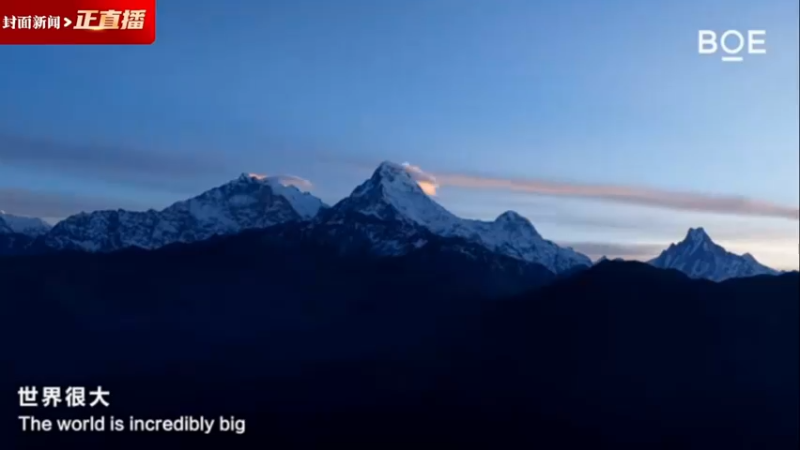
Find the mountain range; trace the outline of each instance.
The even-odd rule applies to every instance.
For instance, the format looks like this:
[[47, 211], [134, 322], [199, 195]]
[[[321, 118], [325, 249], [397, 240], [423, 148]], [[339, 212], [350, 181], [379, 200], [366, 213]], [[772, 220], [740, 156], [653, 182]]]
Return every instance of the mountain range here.
[[292, 186], [284, 186], [278, 179], [242, 174], [238, 179], [205, 192], [188, 200], [178, 202], [160, 211], [131, 212], [123, 210], [82, 213], [69, 217], [55, 225], [42, 241], [46, 247], [59, 250], [112, 251], [130, 247], [152, 249], [176, 242], [195, 242], [215, 236], [237, 233], [248, 229], [263, 228], [285, 222], [311, 219], [322, 209], [326, 207], [319, 199]]
[[[0, 214], [0, 254], [21, 254], [68, 250], [107, 252], [129, 248], [154, 249], [176, 243], [189, 243], [251, 230], [290, 224], [281, 228], [282, 238], [310, 239], [336, 246], [343, 252], [364, 252], [381, 256], [397, 256], [407, 254], [440, 238], [462, 243], [473, 252], [479, 247], [493, 254], [544, 267], [555, 275], [570, 273], [592, 266], [592, 260], [571, 248], [564, 248], [542, 237], [530, 221], [513, 211], [504, 212], [493, 221], [462, 219], [449, 212], [423, 191], [406, 166], [384, 161], [365, 182], [360, 185], [347, 197], [330, 207], [311, 194], [283, 182], [281, 178], [244, 174], [232, 181], [158, 211], [105, 210], [73, 215], [51, 227], [39, 219]], [[672, 245], [649, 263], [658, 268], [679, 270], [692, 277], [720, 281], [730, 278], [779, 273], [761, 264], [748, 254], [741, 256], [730, 253], [712, 241], [702, 228], [691, 229], [683, 241]]]
[[[160, 211], [101, 211], [69, 217], [45, 233], [18, 233], [6, 224], [0, 240], [0, 280], [0, 353], [12, 369], [0, 372], [2, 386], [101, 386], [110, 391], [113, 413], [120, 417], [234, 416], [247, 420], [246, 434], [216, 433], [199, 437], [218, 448], [412, 448], [424, 445], [451, 448], [583, 448], [625, 450], [686, 448], [795, 449], [800, 441], [798, 399], [798, 275], [741, 269], [752, 258], [728, 254], [697, 228], [650, 263], [601, 260], [592, 265], [583, 255], [545, 240], [527, 220], [510, 211], [491, 221], [465, 220], [452, 215], [421, 190], [402, 165], [384, 163], [347, 198], [330, 207], [278, 179], [248, 175]], [[19, 433], [7, 440], [0, 426], [0, 439], [9, 448], [139, 449], [152, 443], [153, 433]], [[84, 409], [37, 412], [38, 418], [86, 418]], [[191, 433], [171, 433], [172, 448], [194, 448]], [[0, 406], [8, 417], [21, 414], [12, 401]]]

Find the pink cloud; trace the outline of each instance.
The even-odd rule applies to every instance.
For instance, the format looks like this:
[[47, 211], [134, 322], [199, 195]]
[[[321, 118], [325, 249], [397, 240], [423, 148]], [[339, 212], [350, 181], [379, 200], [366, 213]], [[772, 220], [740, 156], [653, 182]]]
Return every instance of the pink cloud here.
[[427, 195], [432, 196], [436, 195], [439, 184], [435, 176], [422, 170], [420, 167], [406, 163], [402, 164], [405, 169]]
[[782, 218], [796, 221], [800, 219], [800, 210], [796, 207], [785, 206], [762, 200], [730, 195], [711, 195], [699, 193], [669, 191], [643, 187], [568, 183], [529, 179], [508, 179], [456, 174], [437, 174], [435, 178], [441, 186], [451, 186], [464, 188], [502, 190], [528, 193], [548, 196], [585, 198], [653, 207], [677, 210], [705, 212], [746, 216], [756, 216]]

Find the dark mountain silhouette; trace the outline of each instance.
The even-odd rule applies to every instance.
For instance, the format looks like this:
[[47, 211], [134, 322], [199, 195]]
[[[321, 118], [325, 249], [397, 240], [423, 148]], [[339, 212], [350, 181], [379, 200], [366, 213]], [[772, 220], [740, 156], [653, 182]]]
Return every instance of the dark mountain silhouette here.
[[[359, 250], [358, 238], [340, 230], [333, 241], [328, 233], [288, 225], [191, 244], [174, 244], [155, 251], [129, 250], [106, 254], [68, 252], [0, 258], [0, 353], [12, 369], [2, 373], [3, 385], [102, 385], [112, 392], [112, 407], [103, 414], [169, 419], [182, 414], [247, 418], [247, 433], [209, 436], [81, 434], [12, 435], [10, 448], [140, 448], [149, 442], [180, 449], [215, 443], [226, 448], [325, 448], [332, 446], [399, 448], [427, 444], [457, 448], [489, 448], [537, 445], [541, 448], [796, 448], [798, 443], [798, 274], [710, 282], [637, 263], [605, 262], [556, 280], [546, 269], [499, 256], [464, 240], [425, 236], [431, 243], [402, 257], [380, 258]], [[38, 411], [37, 417], [86, 416], [97, 411]], [[3, 416], [17, 417], [19, 408]]]

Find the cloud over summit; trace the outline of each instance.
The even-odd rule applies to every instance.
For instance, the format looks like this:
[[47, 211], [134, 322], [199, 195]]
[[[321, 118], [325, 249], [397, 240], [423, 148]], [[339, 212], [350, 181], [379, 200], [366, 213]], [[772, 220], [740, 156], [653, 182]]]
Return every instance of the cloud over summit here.
[[277, 175], [268, 177], [268, 178], [276, 181], [285, 186], [294, 186], [302, 190], [310, 191], [314, 186], [311, 181], [298, 176], [292, 175]]
[[253, 178], [260, 180], [271, 180], [285, 186], [294, 186], [301, 190], [310, 191], [313, 187], [313, 183], [310, 181], [301, 177], [293, 175], [269, 175], [253, 173], [249, 173], [248, 175]]
[[406, 162], [402, 164], [405, 169], [418, 184], [425, 193], [430, 196], [435, 196], [439, 187], [439, 183], [435, 176], [422, 170], [419, 166], [412, 165]]

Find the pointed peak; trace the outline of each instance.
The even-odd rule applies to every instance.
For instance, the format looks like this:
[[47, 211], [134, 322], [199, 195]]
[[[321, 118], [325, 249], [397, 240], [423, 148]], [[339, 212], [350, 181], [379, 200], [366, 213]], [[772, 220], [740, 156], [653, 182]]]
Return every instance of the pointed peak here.
[[495, 220], [498, 222], [517, 222], [521, 221], [525, 222], [529, 222], [528, 219], [518, 214], [517, 212], [509, 210], [509, 211], [504, 212], [498, 216]]
[[506, 211], [498, 216], [495, 220], [494, 223], [505, 229], [527, 230], [527, 232], [537, 237], [541, 237], [531, 222], [526, 218], [514, 211]]
[[246, 183], [257, 182], [281, 189], [296, 190], [302, 193], [307, 193], [311, 190], [313, 186], [311, 182], [303, 178], [292, 175], [267, 175], [252, 173], [242, 173], [239, 177], [230, 183], [239, 183], [244, 182]]
[[236, 178], [220, 186], [216, 188], [228, 187], [233, 188], [251, 188], [257, 186], [270, 185], [268, 176], [260, 174], [243, 172]]
[[703, 241], [711, 241], [711, 239], [702, 226], [697, 228], [690, 228], [687, 233], [685, 240], [694, 242]]
[[703, 228], [690, 228], [684, 240], [677, 244], [672, 245], [649, 263], [657, 267], [665, 269], [676, 269], [688, 275], [692, 278], [705, 278], [714, 281], [722, 281], [730, 278], [747, 277], [758, 275], [775, 275], [776, 271], [758, 262], [751, 254], [747, 253], [740, 255], [729, 252], [723, 247], [713, 242]]
[[415, 167], [407, 163], [399, 164], [387, 160], [380, 163], [372, 175], [400, 176], [407, 177], [413, 180], [412, 172]]
[[422, 194], [424, 195], [424, 192], [412, 175], [407, 169], [406, 166], [388, 161], [383, 161], [377, 168], [370, 179], [377, 185], [384, 185], [384, 189], [397, 190]]
[[375, 172], [404, 172], [404, 167], [400, 164], [396, 163], [386, 160], [381, 162], [377, 168]]
[[378, 165], [378, 166], [373, 173], [372, 178], [375, 179], [385, 179], [394, 180], [398, 178], [401, 179], [406, 179], [413, 181], [411, 174], [409, 174], [404, 166], [390, 161], [384, 161]]
[[[436, 196], [439, 185], [435, 177], [431, 174], [425, 172], [419, 167], [406, 162], [399, 164], [389, 161], [384, 161], [378, 166], [369, 180], [370, 182], [369, 187], [373, 188], [379, 186], [392, 189], [399, 188], [404, 191], [424, 194], [428, 196]], [[361, 192], [362, 189], [357, 188], [355, 192]]]
[[255, 181], [260, 181], [265, 179], [266, 177], [267, 176], [253, 173], [246, 173], [244, 172], [240, 174], [240, 175], [235, 181], [248, 181], [246, 182]]

